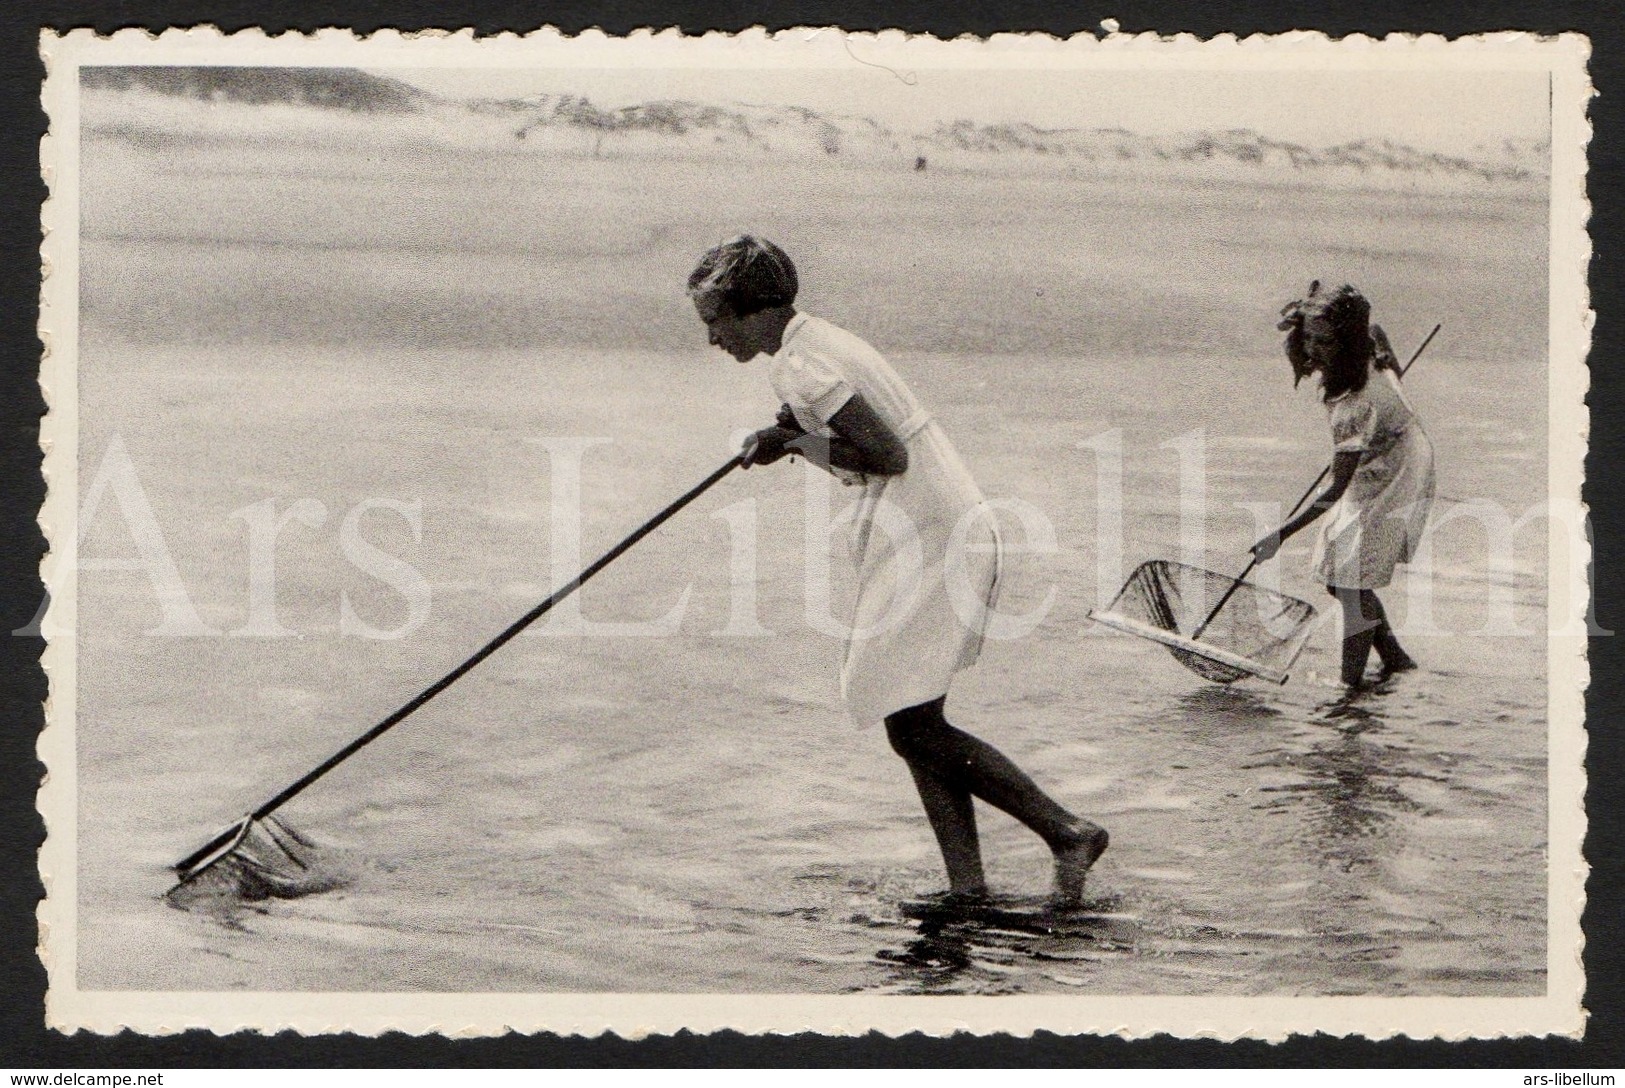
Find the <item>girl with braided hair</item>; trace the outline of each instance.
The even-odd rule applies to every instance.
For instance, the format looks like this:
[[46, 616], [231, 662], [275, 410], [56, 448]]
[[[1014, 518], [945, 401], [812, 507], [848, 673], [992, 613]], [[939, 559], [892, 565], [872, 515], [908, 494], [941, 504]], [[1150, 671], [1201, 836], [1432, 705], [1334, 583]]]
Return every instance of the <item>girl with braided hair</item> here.
[[1302, 513], [1252, 546], [1260, 562], [1273, 557], [1287, 538], [1326, 515], [1313, 557], [1315, 575], [1340, 602], [1343, 616], [1342, 682], [1351, 689], [1362, 687], [1368, 655], [1375, 647], [1384, 677], [1417, 667], [1397, 639], [1375, 591], [1390, 584], [1396, 565], [1409, 562], [1419, 544], [1434, 495], [1434, 456], [1431, 442], [1400, 386], [1398, 363], [1380, 326], [1370, 325], [1370, 303], [1349, 284], [1324, 292], [1316, 280], [1306, 297], [1285, 306], [1279, 328], [1288, 333], [1285, 346], [1297, 383], [1311, 374], [1320, 374], [1322, 398], [1330, 418], [1334, 452], [1331, 484]]

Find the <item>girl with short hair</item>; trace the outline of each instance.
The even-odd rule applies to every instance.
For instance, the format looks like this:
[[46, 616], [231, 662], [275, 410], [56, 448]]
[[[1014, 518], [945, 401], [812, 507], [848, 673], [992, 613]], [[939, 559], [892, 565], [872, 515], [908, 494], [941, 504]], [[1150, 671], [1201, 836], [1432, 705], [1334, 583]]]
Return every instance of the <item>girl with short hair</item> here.
[[1080, 899], [1086, 874], [1108, 844], [1105, 829], [1064, 809], [996, 748], [949, 724], [943, 711], [952, 675], [976, 661], [996, 594], [1000, 563], [998, 531], [974, 481], [941, 427], [881, 355], [856, 335], [793, 308], [799, 281], [792, 260], [773, 243], [744, 234], [707, 251], [689, 278], [688, 290], [711, 341], [742, 363], [766, 354], [769, 380], [783, 405], [774, 424], [751, 435], [744, 444], [744, 465], [770, 464], [794, 452], [862, 491], [850, 541], [860, 583], [840, 678], [846, 705], [860, 722], [884, 721], [891, 745], [908, 765], [943, 855], [952, 894], [977, 897], [986, 891], [972, 799], [976, 796], [1017, 818], [1045, 840], [1055, 855], [1055, 896], [1066, 903]]

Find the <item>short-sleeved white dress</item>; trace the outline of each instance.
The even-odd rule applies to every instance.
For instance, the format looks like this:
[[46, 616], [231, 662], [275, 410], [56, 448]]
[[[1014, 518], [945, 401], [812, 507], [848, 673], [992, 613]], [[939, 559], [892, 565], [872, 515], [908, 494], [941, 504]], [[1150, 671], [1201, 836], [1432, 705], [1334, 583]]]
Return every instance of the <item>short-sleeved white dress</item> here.
[[877, 350], [857, 336], [819, 318], [800, 312], [787, 325], [779, 351], [770, 357], [768, 376], [775, 391], [807, 432], [833, 438], [828, 420], [859, 393], [907, 447], [909, 461], [905, 473], [888, 477], [839, 472], [844, 482], [863, 488], [849, 540], [858, 573], [856, 601], [841, 674], [842, 694], [851, 713], [862, 724], [876, 723], [893, 712], [946, 695], [953, 674], [977, 661], [996, 599], [1001, 560], [999, 533], [980, 491], [941, 428]]
[[1376, 589], [1390, 584], [1396, 564], [1410, 562], [1422, 537], [1436, 488], [1433, 446], [1391, 371], [1375, 369], [1362, 389], [1340, 395], [1327, 402], [1336, 452], [1358, 452], [1359, 465], [1344, 495], [1326, 515], [1313, 557], [1316, 578], [1331, 587]]

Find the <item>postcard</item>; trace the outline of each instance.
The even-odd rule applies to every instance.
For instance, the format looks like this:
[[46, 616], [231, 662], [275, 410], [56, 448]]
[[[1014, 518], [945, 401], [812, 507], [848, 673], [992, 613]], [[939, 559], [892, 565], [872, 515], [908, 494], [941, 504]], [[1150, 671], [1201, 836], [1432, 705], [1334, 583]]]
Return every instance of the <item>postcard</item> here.
[[46, 32], [43, 365], [48, 607], [32, 625], [47, 638], [42, 933], [49, 1024], [64, 1031], [539, 1032], [1092, 1033], [1222, 1038], [1575, 1036], [1583, 1032], [1584, 762], [1590, 552], [1580, 491], [1587, 445], [1586, 39], [1509, 33], [1469, 39], [1007, 35], [974, 41], [822, 28], [720, 35], [227, 34]]

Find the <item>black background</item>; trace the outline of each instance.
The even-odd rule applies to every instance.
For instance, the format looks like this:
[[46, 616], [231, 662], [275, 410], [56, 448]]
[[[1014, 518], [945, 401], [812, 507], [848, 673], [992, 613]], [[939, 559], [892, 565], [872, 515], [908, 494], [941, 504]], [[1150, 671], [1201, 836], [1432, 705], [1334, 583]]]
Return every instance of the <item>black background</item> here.
[[[324, 3], [200, 0], [0, 0], [0, 443], [0, 633], [28, 624], [40, 604], [38, 564], [45, 545], [35, 521], [45, 488], [39, 474], [38, 307], [41, 184], [37, 158], [46, 120], [37, 102], [44, 71], [37, 52], [40, 29], [215, 26], [228, 31], [257, 26], [270, 33], [338, 26], [364, 33], [387, 27], [526, 31], [548, 24], [572, 33], [595, 26], [610, 34], [676, 26], [685, 32], [836, 25], [852, 30], [900, 29], [946, 37], [1003, 31], [1098, 32], [1101, 19], [1116, 18], [1125, 32], [1248, 35], [1310, 27], [1334, 35], [1433, 32], [1454, 36], [1513, 29], [1546, 34], [1580, 30], [1592, 39], [1593, 126], [1588, 179], [1595, 256], [1589, 279], [1597, 318], [1590, 360], [1591, 439], [1585, 490], [1595, 540], [1596, 618], [1601, 628], [1625, 632], [1625, 606], [1610, 576], [1623, 541], [1616, 470], [1625, 440], [1619, 342], [1622, 193], [1620, 170], [1625, 6], [1609, 3], [1401, 3], [1385, 0], [1305, 6], [1266, 0], [1237, 3], [1037, 0], [741, 4], [733, 0], [612, 0], [608, 2], [425, 2], [421, 0], [328, 0]], [[188, 1034], [159, 1038], [54, 1033], [43, 1024], [44, 971], [38, 960], [36, 851], [44, 832], [33, 801], [43, 771], [34, 754], [46, 692], [38, 639], [0, 636], [0, 1068], [513, 1066], [1082, 1066], [1531, 1067], [1593, 1070], [1625, 1067], [1621, 1005], [1621, 742], [1613, 712], [1620, 702], [1622, 637], [1593, 639], [1588, 712], [1589, 901], [1584, 917], [1590, 1023], [1584, 1040], [1427, 1041], [1297, 1038], [1282, 1044], [1056, 1036], [973, 1038], [686, 1035], [632, 1041], [538, 1036], [458, 1041], [390, 1035], [379, 1038]]]

